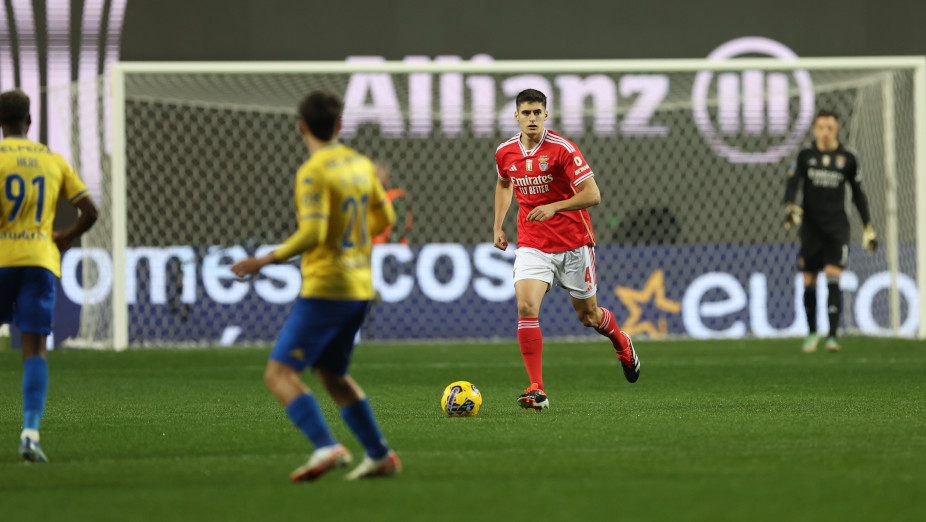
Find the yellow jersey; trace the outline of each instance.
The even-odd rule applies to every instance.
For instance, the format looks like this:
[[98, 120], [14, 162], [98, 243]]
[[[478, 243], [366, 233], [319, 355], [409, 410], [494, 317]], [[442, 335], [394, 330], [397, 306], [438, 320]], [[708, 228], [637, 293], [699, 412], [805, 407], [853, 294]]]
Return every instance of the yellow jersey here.
[[299, 228], [274, 254], [280, 262], [301, 253], [302, 297], [350, 300], [368, 300], [373, 298], [371, 264], [372, 238], [394, 222], [394, 211], [376, 174], [373, 163], [369, 158], [342, 144], [335, 142], [318, 150], [301, 166], [296, 175], [294, 200]]
[[0, 141], [0, 267], [21, 266], [35, 266], [47, 268], [60, 278], [60, 253], [52, 238], [52, 230], [58, 199], [61, 194], [73, 204], [88, 196], [87, 188], [69, 164], [59, 155], [50, 151], [47, 146], [22, 137], [9, 137]]

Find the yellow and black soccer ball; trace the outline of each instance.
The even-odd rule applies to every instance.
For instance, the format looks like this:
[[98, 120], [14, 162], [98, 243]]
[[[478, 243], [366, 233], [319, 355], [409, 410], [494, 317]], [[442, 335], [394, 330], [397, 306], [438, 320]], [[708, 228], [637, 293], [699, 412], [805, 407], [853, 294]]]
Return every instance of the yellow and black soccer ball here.
[[482, 396], [479, 390], [471, 383], [467, 381], [456, 381], [447, 386], [444, 391], [441, 401], [441, 407], [445, 415], [452, 417], [464, 417], [477, 415], [482, 404]]

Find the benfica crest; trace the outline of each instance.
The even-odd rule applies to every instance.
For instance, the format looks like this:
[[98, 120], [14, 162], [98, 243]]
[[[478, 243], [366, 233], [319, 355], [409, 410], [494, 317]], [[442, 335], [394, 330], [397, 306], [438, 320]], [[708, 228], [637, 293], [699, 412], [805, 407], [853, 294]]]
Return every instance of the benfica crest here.
[[846, 156], [842, 155], [836, 155], [835, 160], [835, 165], [837, 169], [841, 169], [845, 166], [846, 162]]
[[538, 158], [539, 165], [539, 169], [544, 172], [548, 169], [549, 165], [549, 158], [545, 156], [543, 156]]

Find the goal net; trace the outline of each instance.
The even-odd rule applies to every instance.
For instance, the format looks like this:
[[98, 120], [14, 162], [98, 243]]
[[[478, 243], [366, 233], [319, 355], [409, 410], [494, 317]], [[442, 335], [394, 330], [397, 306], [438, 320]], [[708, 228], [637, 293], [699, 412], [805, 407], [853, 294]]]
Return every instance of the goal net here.
[[[492, 248], [492, 214], [496, 175], [493, 156], [497, 145], [516, 133], [514, 98], [521, 89], [536, 88], [548, 94], [548, 126], [576, 143], [594, 170], [603, 201], [589, 211], [597, 237], [598, 299], [631, 334], [653, 337], [801, 336], [807, 332], [797, 267], [797, 233], [783, 229], [782, 199], [788, 166], [799, 149], [810, 143], [813, 114], [822, 107], [839, 113], [840, 141], [858, 150], [874, 223], [885, 247], [871, 257], [861, 250], [859, 214], [846, 199], [852, 230], [848, 270], [841, 279], [844, 299], [843, 329], [856, 334], [914, 336], [922, 332], [921, 287], [917, 288], [917, 200], [923, 178], [924, 108], [914, 93], [922, 90], [923, 59], [742, 59], [722, 61], [380, 62], [253, 64], [117, 64], [110, 85], [70, 89], [71, 99], [113, 91], [111, 142], [107, 125], [91, 145], [102, 148], [97, 169], [99, 179], [88, 179], [104, 209], [101, 222], [69, 258], [67, 277], [84, 290], [78, 342], [110, 347], [272, 343], [300, 288], [296, 262], [267, 268], [254, 281], [236, 281], [228, 267], [239, 258], [267, 253], [295, 229], [292, 196], [294, 173], [308, 155], [297, 129], [296, 104], [311, 90], [333, 91], [346, 100], [341, 140], [377, 161], [397, 209], [397, 225], [374, 249], [374, 278], [380, 297], [361, 333], [365, 339], [404, 340], [515, 338], [516, 311], [511, 275], [513, 253]], [[566, 291], [551, 291], [540, 313], [545, 337], [596, 335], [577, 322]], [[826, 286], [820, 277], [818, 327], [826, 329]], [[517, 206], [514, 202], [504, 225], [509, 240], [516, 237]], [[88, 147], [86, 135], [74, 133], [73, 147]]]

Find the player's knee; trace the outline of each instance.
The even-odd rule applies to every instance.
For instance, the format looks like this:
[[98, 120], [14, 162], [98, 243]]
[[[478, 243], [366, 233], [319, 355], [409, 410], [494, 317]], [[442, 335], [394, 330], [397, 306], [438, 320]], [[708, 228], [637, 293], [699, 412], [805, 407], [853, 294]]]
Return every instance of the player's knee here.
[[278, 374], [269, 367], [265, 370], [264, 377], [264, 381], [265, 385], [269, 390], [273, 391], [278, 381]]
[[596, 315], [595, 310], [577, 310], [577, 315], [582, 324], [588, 327], [597, 327], [600, 321], [596, 321]]
[[529, 317], [538, 317], [539, 311], [539, 306], [533, 303], [524, 301], [519, 301], [517, 307], [518, 305], [518, 314], [520, 318]]
[[285, 382], [289, 378], [287, 373], [281, 365], [268, 365], [264, 374], [264, 382], [266, 386], [270, 391], [274, 391], [280, 388]]
[[365, 398], [362, 390], [348, 374], [341, 375], [322, 369], [318, 369], [316, 373], [326, 389], [339, 407], [344, 407], [358, 400]]
[[339, 375], [326, 371], [320, 370], [316, 372], [319, 377], [319, 379], [330, 393], [342, 393], [349, 386], [346, 379], [346, 376]]

